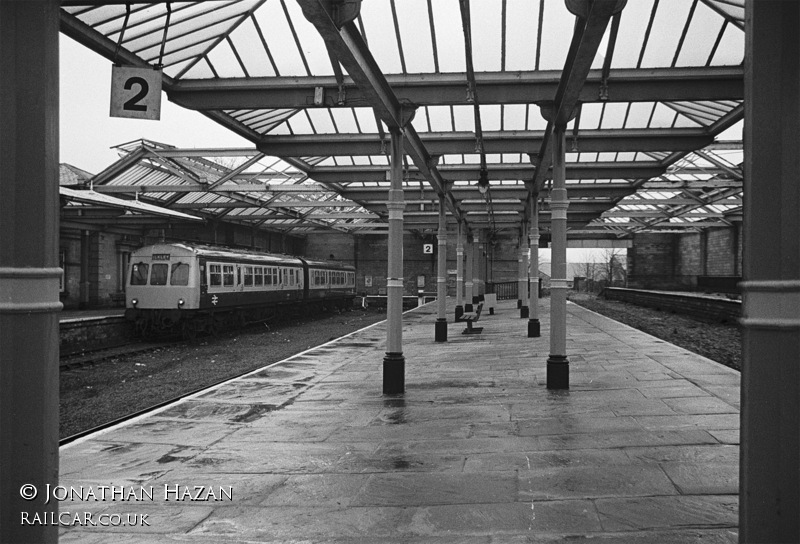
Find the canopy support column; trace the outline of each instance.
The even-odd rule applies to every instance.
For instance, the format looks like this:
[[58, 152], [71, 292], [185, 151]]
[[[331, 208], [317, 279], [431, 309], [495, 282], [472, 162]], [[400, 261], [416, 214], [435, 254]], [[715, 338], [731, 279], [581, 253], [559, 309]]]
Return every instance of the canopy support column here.
[[540, 337], [540, 329], [538, 301], [539, 289], [539, 262], [538, 258], [539, 244], [539, 231], [538, 224], [539, 220], [538, 207], [538, 194], [531, 192], [529, 195], [529, 208], [530, 212], [529, 229], [530, 257], [529, 288], [529, 310], [528, 333], [528, 338]]
[[569, 205], [565, 183], [565, 125], [555, 125], [553, 136], [553, 187], [551, 191], [552, 272], [551, 285], [550, 354], [547, 363], [547, 389], [569, 389], [569, 362], [566, 352], [566, 313], [567, 277], [566, 254], [567, 228], [567, 209]]
[[437, 293], [438, 315], [435, 325], [435, 342], [447, 342], [447, 328], [446, 309], [447, 279], [446, 265], [447, 257], [447, 240], [445, 200], [444, 193], [439, 193], [439, 220], [437, 238], [438, 245], [437, 278]]
[[58, 500], [47, 501], [46, 492], [58, 484], [59, 394], [59, 284], [61, 271], [58, 267], [59, 205], [58, 125], [59, 119], [59, 2], [52, 0], [0, 2], [0, 169], [0, 299], [0, 473], [2, 492], [0, 502], [0, 542], [57, 542], [59, 526], [49, 523], [22, 523], [21, 519], [50, 519], [57, 516]]
[[456, 296], [455, 319], [458, 320], [464, 312], [463, 300], [464, 280], [464, 255], [463, 230], [463, 221], [458, 221], [457, 241], [456, 250], [456, 268], [457, 272], [456, 287]]
[[383, 394], [404, 394], [404, 382], [405, 360], [402, 350], [402, 320], [404, 280], [403, 275], [403, 211], [405, 206], [402, 183], [403, 134], [400, 129], [391, 130], [391, 182], [387, 206], [389, 218], [387, 282], [387, 333], [386, 352], [383, 362]]
[[520, 313], [520, 319], [527, 319], [529, 315], [528, 269], [529, 265], [527, 235], [527, 217], [523, 221], [520, 231], [519, 249], [520, 273], [518, 283], [518, 294]]
[[741, 408], [739, 542], [800, 542], [800, 318], [800, 220], [796, 211], [800, 208], [800, 187], [796, 181], [800, 172], [800, 80], [797, 75], [800, 62], [800, 3], [758, 0], [746, 3], [744, 160], [745, 168], [743, 295], [743, 361], [741, 377]]
[[465, 306], [464, 308], [465, 312], [473, 312], [473, 272], [474, 250], [474, 244], [471, 242], [468, 231], [465, 235], [467, 243], [467, 247], [465, 273]]

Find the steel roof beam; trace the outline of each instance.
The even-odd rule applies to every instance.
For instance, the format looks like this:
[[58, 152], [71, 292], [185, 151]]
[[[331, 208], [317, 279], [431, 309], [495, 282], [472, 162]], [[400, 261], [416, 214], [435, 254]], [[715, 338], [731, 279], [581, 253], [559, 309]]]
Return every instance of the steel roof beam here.
[[[326, 99], [324, 107], [362, 107], [367, 96], [349, 77], [345, 78], [346, 100], [340, 103], [338, 85], [334, 76], [179, 80], [165, 86], [169, 99], [182, 106], [197, 110], [220, 109], [280, 109], [313, 108], [316, 89], [321, 88]], [[697, 100], [744, 100], [743, 67], [732, 67], [627, 69], [611, 69], [608, 78], [608, 102], [690, 101]], [[475, 72], [476, 87], [483, 105], [500, 104], [529, 104], [554, 99], [562, 71], [527, 72]], [[400, 102], [410, 102], [420, 106], [469, 105], [465, 91], [466, 73], [385, 75], [388, 86]], [[581, 102], [600, 102], [599, 91], [602, 84], [602, 70], [591, 70], [586, 79], [586, 85], [578, 91], [577, 99]]]
[[[647, 179], [662, 175], [666, 169], [658, 164], [635, 162], [596, 162], [594, 163], [571, 163], [566, 166], [566, 179]], [[315, 167], [308, 176], [321, 183], [385, 181], [386, 169], [375, 166], [343, 166], [341, 167]], [[518, 164], [489, 164], [488, 169], [489, 180], [516, 180], [531, 179], [535, 171], [534, 167]], [[443, 165], [438, 168], [443, 179], [453, 181], [470, 181], [479, 179], [480, 165]], [[415, 169], [409, 169], [408, 173], [409, 179], [419, 179], [420, 173]]]
[[[595, 184], [569, 185], [571, 203], [578, 202], [582, 199], [598, 200], [602, 202], [615, 202], [619, 199], [634, 193], [636, 189], [627, 183], [605, 183]], [[368, 202], [386, 202], [386, 191], [368, 187], [366, 188], [352, 188], [343, 190], [343, 196], [356, 198]], [[523, 200], [527, 194], [527, 189], [522, 185], [513, 186], [493, 185], [492, 190], [495, 201], [506, 199], [512, 199]], [[467, 199], [478, 200], [478, 194], [474, 186], [469, 188], [456, 185], [449, 190], [455, 198], [460, 201]], [[437, 198], [437, 194], [428, 189], [421, 192], [409, 190], [405, 195], [409, 202], [419, 201], [432, 202]]]
[[437, 193], [446, 195], [445, 200], [450, 211], [455, 217], [460, 217], [460, 213], [454, 200], [447, 193], [446, 184], [439, 174], [434, 161], [426, 149], [410, 122], [411, 118], [408, 110], [395, 95], [353, 22], [344, 23], [339, 29], [335, 24], [323, 3], [318, 0], [297, 0], [307, 20], [313, 24], [324, 40], [328, 49], [345, 68], [377, 115], [390, 129], [404, 131], [404, 150], [412, 159], [417, 167], [425, 176], [427, 181]]
[[[671, 151], [686, 151], [698, 149], [713, 142], [713, 137], [707, 134], [704, 129], [681, 128], [677, 129], [648, 129], [582, 130], [577, 144], [580, 152]], [[282, 157], [329, 156], [380, 156], [385, 143], [377, 134], [341, 134], [274, 136], [263, 136], [257, 145], [260, 152]], [[544, 131], [482, 131], [483, 148], [486, 153], [531, 153], [540, 148], [544, 137]], [[433, 132], [420, 134], [420, 139], [431, 154], [475, 154], [475, 132]]]

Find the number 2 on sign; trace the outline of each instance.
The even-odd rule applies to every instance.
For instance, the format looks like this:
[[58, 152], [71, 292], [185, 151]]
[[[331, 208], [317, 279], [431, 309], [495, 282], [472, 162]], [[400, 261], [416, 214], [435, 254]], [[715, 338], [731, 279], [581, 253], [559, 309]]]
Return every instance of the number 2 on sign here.
[[162, 75], [160, 70], [156, 70], [149, 68], [137, 68], [117, 66], [112, 66], [112, 75], [110, 113], [111, 117], [118, 117], [156, 120], [160, 118], [160, 107]]
[[137, 76], [126, 79], [124, 87], [125, 90], [131, 90], [135, 84], [139, 86], [139, 91], [131, 98], [124, 103], [123, 109], [133, 111], [147, 111], [147, 106], [144, 104], [140, 104], [139, 101], [143, 100], [147, 96], [149, 89], [149, 85], [146, 80]]

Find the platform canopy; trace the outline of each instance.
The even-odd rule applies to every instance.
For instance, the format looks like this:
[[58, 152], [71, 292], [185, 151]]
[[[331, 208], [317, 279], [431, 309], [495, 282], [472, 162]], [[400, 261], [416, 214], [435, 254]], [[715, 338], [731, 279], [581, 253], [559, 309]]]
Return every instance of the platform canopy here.
[[[472, 228], [519, 232], [531, 191], [541, 201], [542, 235], [549, 229], [549, 182], [554, 122], [545, 122], [539, 107], [553, 108], [558, 124], [566, 123], [570, 238], [625, 237], [640, 231], [683, 231], [730, 224], [741, 219], [742, 145], [720, 143], [722, 133], [736, 132], [743, 117], [744, 0], [392, 0], [263, 0], [136, 3], [62, 0], [61, 31], [117, 64], [142, 67], [160, 65], [168, 99], [207, 116], [254, 143], [213, 180], [190, 179], [168, 192], [139, 191], [140, 195], [190, 214], [207, 202], [204, 213], [222, 213], [235, 220], [311, 232], [318, 229], [369, 232], [385, 232], [390, 130], [404, 130], [405, 229], [431, 230], [436, 228], [438, 195], [444, 193], [450, 221], [463, 220]], [[128, 167], [143, 158], [131, 156]], [[162, 148], [156, 155], [169, 162]]]

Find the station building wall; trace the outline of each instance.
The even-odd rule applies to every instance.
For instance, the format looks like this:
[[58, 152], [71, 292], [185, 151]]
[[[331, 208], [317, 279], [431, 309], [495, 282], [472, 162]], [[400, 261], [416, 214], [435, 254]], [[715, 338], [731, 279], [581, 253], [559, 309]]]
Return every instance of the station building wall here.
[[632, 288], [693, 290], [698, 288], [698, 278], [727, 279], [732, 281], [741, 276], [742, 250], [742, 224], [738, 223], [730, 227], [710, 229], [695, 233], [673, 234], [664, 234], [652, 233], [635, 235], [632, 247], [628, 249], [628, 286]]

